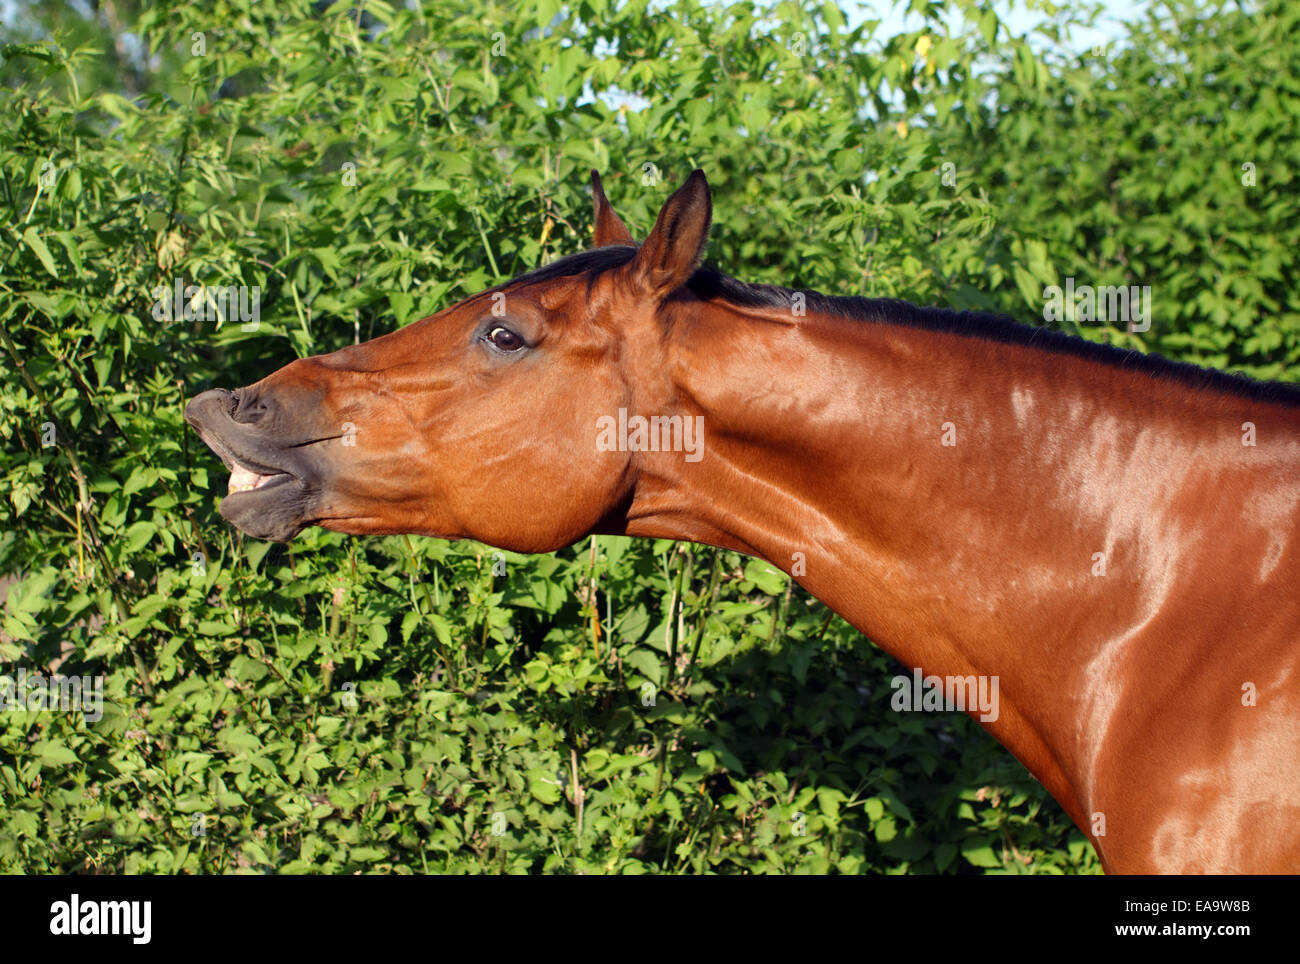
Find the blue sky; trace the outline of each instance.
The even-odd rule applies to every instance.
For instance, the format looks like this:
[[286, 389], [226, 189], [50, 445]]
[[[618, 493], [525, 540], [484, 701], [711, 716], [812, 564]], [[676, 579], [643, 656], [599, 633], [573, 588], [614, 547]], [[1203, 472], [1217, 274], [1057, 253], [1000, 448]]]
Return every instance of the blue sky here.
[[[906, 18], [902, 12], [907, 6], [906, 0], [895, 3], [890, 0], [875, 0], [875, 2], [860, 4], [845, 2], [842, 6], [848, 19], [855, 25], [870, 17], [882, 20], [882, 32], [891, 33], [902, 27], [914, 27], [920, 22], [917, 17]], [[1112, 39], [1122, 35], [1115, 22], [1131, 19], [1138, 8], [1144, 5], [1136, 0], [1098, 0], [1105, 11], [1104, 17], [1110, 18], [1111, 24], [1100, 32], [1101, 37]], [[1022, 33], [1043, 17], [1042, 12], [1034, 13], [1028, 11], [1024, 0], [1017, 0], [1017, 8], [1005, 19], [1015, 32]], [[0, 22], [10, 22], [18, 12], [17, 0], [0, 0]], [[1080, 50], [1089, 47], [1099, 39], [1090, 34], [1071, 38], [1073, 44]], [[1035, 6], [1042, 8], [1042, 0], [1028, 0]], [[87, 6], [82, 0], [76, 4], [83, 9]], [[671, 0], [667, 0], [665, 7], [671, 8]], [[1000, 10], [1005, 8], [1005, 4], [998, 4]]]
[[[1147, 3], [1136, 0], [1095, 0], [1103, 9], [1097, 30], [1079, 30], [1068, 37], [1068, 46], [1075, 51], [1081, 51], [1100, 43], [1121, 39], [1125, 34], [1122, 23], [1134, 20]], [[922, 22], [920, 16], [903, 14], [908, 5], [907, 0], [876, 0], [868, 3], [845, 3], [840, 6], [851, 24], [856, 25], [867, 19], [878, 19], [882, 21], [878, 33], [882, 36], [889, 36], [901, 30], [917, 30]], [[1043, 8], [1051, 6], [1041, 0], [1015, 0], [1015, 7], [1008, 13], [1006, 3], [997, 3], [995, 7], [1004, 23], [1016, 34], [1023, 34], [1048, 17]]]

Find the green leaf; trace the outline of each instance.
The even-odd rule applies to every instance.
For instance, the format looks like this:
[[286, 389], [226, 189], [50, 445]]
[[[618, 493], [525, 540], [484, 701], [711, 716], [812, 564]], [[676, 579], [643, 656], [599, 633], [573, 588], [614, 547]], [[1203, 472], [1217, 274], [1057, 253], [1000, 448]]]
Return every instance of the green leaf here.
[[553, 805], [560, 801], [561, 795], [559, 783], [554, 779], [554, 775], [538, 769], [529, 770], [528, 779], [529, 791], [536, 800], [547, 805]]
[[44, 767], [62, 767], [80, 762], [78, 755], [62, 743], [45, 740], [37, 743], [31, 748]]
[[46, 46], [39, 44], [19, 44], [9, 43], [0, 48], [0, 55], [9, 60], [27, 57], [40, 60], [49, 63], [55, 62], [55, 57]]
[[59, 277], [56, 265], [49, 249], [41, 238], [35, 226], [30, 226], [23, 233], [23, 241], [35, 254], [48, 273], [56, 279]]
[[961, 850], [962, 856], [972, 865], [983, 868], [996, 868], [1001, 867], [1002, 863], [990, 845], [979, 838], [973, 841], [963, 844]]
[[134, 524], [128, 528], [125, 538], [125, 552], [129, 555], [135, 554], [152, 540], [157, 531], [157, 527], [153, 522], [142, 521]]
[[778, 595], [785, 590], [787, 581], [785, 574], [759, 559], [750, 559], [746, 565], [744, 572], [744, 578], [755, 585], [763, 592], [772, 596]]
[[634, 670], [638, 671], [652, 683], [659, 685], [661, 681], [663, 670], [661, 659], [657, 654], [643, 647], [639, 647], [630, 651], [624, 658], [625, 665]]

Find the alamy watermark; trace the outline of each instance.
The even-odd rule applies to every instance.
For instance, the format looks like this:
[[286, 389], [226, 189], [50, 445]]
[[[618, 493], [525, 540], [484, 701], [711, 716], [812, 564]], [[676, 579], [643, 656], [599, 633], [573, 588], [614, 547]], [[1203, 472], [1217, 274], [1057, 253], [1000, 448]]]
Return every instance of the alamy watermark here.
[[891, 706], [895, 711], [907, 712], [980, 711], [979, 722], [992, 722], [998, 719], [999, 676], [924, 676], [917, 667], [910, 676], [894, 676], [890, 685], [895, 691], [891, 699]]
[[597, 419], [597, 451], [620, 451], [685, 452], [685, 462], [697, 462], [702, 459], [704, 426], [704, 416], [629, 416], [626, 408], [619, 408], [617, 418], [607, 414]]
[[56, 901], [50, 905], [51, 918], [49, 928], [51, 934], [61, 936], [98, 935], [119, 935], [131, 937], [134, 944], [148, 944], [151, 939], [152, 903], [147, 900], [82, 900], [78, 893], [72, 893], [68, 901]]
[[1073, 276], [1065, 278], [1065, 287], [1050, 285], [1043, 289], [1044, 306], [1043, 319], [1049, 322], [1071, 321], [1081, 323], [1096, 321], [1124, 323], [1130, 332], [1145, 332], [1151, 328], [1151, 289], [1150, 285], [1108, 286], [1076, 285]]
[[155, 301], [151, 309], [154, 320], [169, 323], [180, 321], [216, 322], [239, 321], [243, 331], [256, 331], [260, 323], [260, 286], [235, 285], [231, 286], [185, 285], [182, 279], [176, 278], [172, 286], [158, 285], [151, 291]]
[[18, 668], [16, 676], [0, 675], [0, 711], [26, 712], [53, 711], [80, 711], [88, 722], [98, 722], [103, 716], [103, 676], [47, 676], [41, 673], [31, 673], [25, 668]]

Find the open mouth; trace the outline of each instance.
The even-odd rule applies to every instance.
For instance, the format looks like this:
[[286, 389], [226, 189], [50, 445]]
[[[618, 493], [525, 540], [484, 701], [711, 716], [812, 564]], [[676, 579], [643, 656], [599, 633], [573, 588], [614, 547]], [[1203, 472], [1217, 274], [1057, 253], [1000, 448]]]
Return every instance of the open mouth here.
[[231, 473], [228, 483], [227, 495], [256, 490], [291, 478], [289, 474], [285, 472], [264, 473], [256, 469], [250, 468], [231, 458]]
[[222, 461], [230, 470], [227, 491], [227, 496], [263, 489], [295, 478], [289, 472], [273, 468], [264, 464], [256, 462], [246, 456], [237, 456], [220, 438], [196, 425], [201, 439]]
[[220, 505], [220, 514], [244, 533], [259, 539], [287, 541], [312, 521], [314, 501], [320, 495], [311, 457], [303, 454], [305, 443], [295, 440], [287, 443], [266, 437], [265, 433], [230, 420], [230, 393], [220, 390], [210, 390], [196, 397], [186, 406], [185, 419], [230, 472], [226, 496]]

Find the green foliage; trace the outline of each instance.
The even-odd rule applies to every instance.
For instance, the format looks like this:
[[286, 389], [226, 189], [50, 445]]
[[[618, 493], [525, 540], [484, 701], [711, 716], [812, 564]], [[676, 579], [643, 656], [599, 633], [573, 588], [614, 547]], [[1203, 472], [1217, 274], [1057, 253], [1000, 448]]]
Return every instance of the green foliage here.
[[[225, 473], [182, 422], [182, 402], [207, 387], [245, 385], [289, 360], [381, 334], [589, 241], [588, 167], [598, 168], [624, 220], [644, 234], [668, 191], [695, 165], [706, 169], [716, 194], [711, 260], [745, 279], [1041, 316], [1041, 287], [1071, 273], [1083, 283], [1152, 284], [1157, 315], [1146, 336], [1098, 326], [1084, 333], [1280, 378], [1297, 376], [1296, 248], [1295, 13], [1274, 2], [1252, 10], [1177, 7], [1177, 26], [1152, 15], [1103, 59], [1066, 57], [1050, 35], [1013, 39], [994, 11], [974, 5], [951, 31], [935, 5], [919, 4], [921, 29], [885, 38], [871, 21], [851, 28], [834, 5], [718, 6], [543, 2], [530, 12], [492, 3], [209, 3], [116, 4], [113, 23], [52, 14], [3, 47], [0, 137], [0, 572], [7, 575], [0, 659], [35, 670], [104, 675], [105, 713], [0, 712], [0, 870], [167, 872], [1096, 872], [1093, 850], [1025, 770], [963, 715], [901, 715], [888, 709], [893, 661], [766, 565], [712, 549], [600, 538], [551, 556], [525, 557], [417, 538], [354, 539], [312, 530], [287, 547], [244, 541], [216, 515]], [[261, 323], [155, 321], [155, 289], [175, 283], [261, 286]], [[1239, 184], [1243, 162], [1256, 164], [1257, 184]]]
[[1113, 327], [1083, 330], [1083, 334], [1207, 366], [1241, 371], [1256, 378], [1293, 381], [1300, 377], [1300, 243], [1300, 86], [1291, 67], [1300, 31], [1300, 7], [1269, 1], [1243, 10], [1237, 5], [1178, 1], [1151, 7], [1122, 43], [1074, 57], [1051, 57], [1048, 69], [1029, 70], [1020, 59], [1008, 64], [997, 77], [997, 100], [934, 131], [945, 149], [1014, 224], [1014, 237], [998, 249], [994, 279], [1022, 273], [1021, 299], [1003, 282], [999, 303], [1030, 321], [1042, 306], [1042, 287], [1073, 275], [1079, 284], [1151, 286], [1153, 311], [1150, 331], [1141, 337]]

